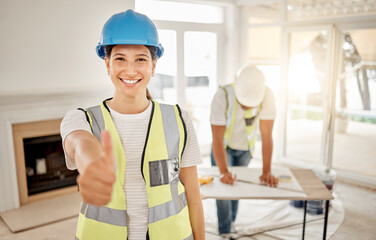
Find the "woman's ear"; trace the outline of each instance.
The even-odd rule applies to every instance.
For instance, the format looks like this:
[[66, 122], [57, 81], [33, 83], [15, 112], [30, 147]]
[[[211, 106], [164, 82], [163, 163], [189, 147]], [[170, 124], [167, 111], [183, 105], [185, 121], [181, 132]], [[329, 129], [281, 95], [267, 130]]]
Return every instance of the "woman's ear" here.
[[152, 61], [152, 76], [154, 76], [156, 64], [157, 63], [157, 59], [156, 59]]
[[105, 58], [105, 62], [107, 70], [108, 75], [110, 75], [110, 59], [106, 56]]

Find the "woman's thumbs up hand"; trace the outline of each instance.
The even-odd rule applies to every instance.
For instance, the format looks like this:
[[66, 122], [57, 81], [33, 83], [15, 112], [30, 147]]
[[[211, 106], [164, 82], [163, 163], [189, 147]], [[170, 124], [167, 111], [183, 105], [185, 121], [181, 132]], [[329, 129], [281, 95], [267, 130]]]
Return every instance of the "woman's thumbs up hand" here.
[[110, 135], [108, 131], [104, 130], [102, 133], [101, 138], [102, 154], [95, 160], [94, 160], [88, 164], [83, 174], [78, 177], [77, 181], [79, 185], [81, 194], [83, 201], [89, 204], [100, 206], [105, 205], [111, 201], [113, 183], [115, 182], [116, 178], [116, 163], [113, 151], [112, 143]]
[[101, 143], [103, 151], [103, 159], [110, 169], [112, 169], [115, 174], [117, 167], [117, 166], [115, 158], [113, 152], [113, 147], [111, 138], [110, 133], [106, 130], [105, 129], [102, 133], [101, 138]]

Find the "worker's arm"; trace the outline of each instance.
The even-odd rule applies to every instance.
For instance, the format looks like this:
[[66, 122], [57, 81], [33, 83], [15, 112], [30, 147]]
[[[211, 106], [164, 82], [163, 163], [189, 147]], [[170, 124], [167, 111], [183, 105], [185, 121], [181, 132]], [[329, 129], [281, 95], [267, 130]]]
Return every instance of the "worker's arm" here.
[[184, 185], [186, 194], [189, 212], [190, 221], [193, 233], [194, 239], [197, 240], [205, 239], [205, 226], [203, 210], [202, 202], [200, 193], [199, 188], [199, 184], [198, 179], [197, 170], [196, 166], [181, 168], [180, 173], [180, 179]]
[[112, 190], [112, 186], [116, 178], [115, 171], [115, 160], [112, 151], [112, 144], [110, 136], [107, 131], [103, 131], [102, 135], [101, 144], [98, 141], [93, 135], [86, 131], [80, 130], [76, 130], [69, 134], [64, 141], [64, 148], [68, 156], [75, 160], [76, 165], [80, 175], [77, 179], [77, 181], [80, 187], [80, 193], [84, 202], [99, 206], [107, 204], [111, 200]]
[[222, 177], [219, 179], [224, 183], [228, 184], [232, 184], [235, 182], [236, 178], [233, 177], [231, 173], [228, 169], [226, 157], [226, 151], [224, 145], [224, 135], [226, 130], [226, 126], [218, 125], [211, 125], [213, 142], [212, 144], [212, 148], [216, 164], [219, 170]]
[[276, 187], [278, 184], [278, 180], [272, 175], [271, 170], [271, 162], [273, 150], [273, 141], [272, 134], [274, 122], [274, 120], [260, 120], [260, 130], [262, 142], [262, 146], [263, 166], [263, 172], [261, 176], [260, 177], [261, 182], [266, 184], [269, 186]]

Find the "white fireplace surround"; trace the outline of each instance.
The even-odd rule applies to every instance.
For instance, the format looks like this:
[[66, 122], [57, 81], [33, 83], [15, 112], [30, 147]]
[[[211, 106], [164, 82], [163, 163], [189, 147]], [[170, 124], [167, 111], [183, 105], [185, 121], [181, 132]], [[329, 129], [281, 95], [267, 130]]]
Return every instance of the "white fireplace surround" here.
[[101, 90], [92, 90], [65, 92], [34, 93], [22, 94], [0, 95], [0, 184], [0, 212], [18, 208], [20, 205], [18, 190], [16, 167], [15, 156], [13, 142], [12, 124], [56, 119], [63, 118], [67, 111], [80, 107], [84, 108], [98, 104], [106, 98], [111, 97], [113, 90], [108, 88], [97, 88]]

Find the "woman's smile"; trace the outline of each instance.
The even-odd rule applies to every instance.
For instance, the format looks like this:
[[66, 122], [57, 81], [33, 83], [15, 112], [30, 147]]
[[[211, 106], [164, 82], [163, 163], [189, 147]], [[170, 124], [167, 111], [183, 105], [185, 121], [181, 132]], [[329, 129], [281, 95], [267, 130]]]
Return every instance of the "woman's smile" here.
[[134, 86], [140, 81], [142, 80], [140, 79], [132, 80], [120, 78], [120, 80], [128, 86]]

